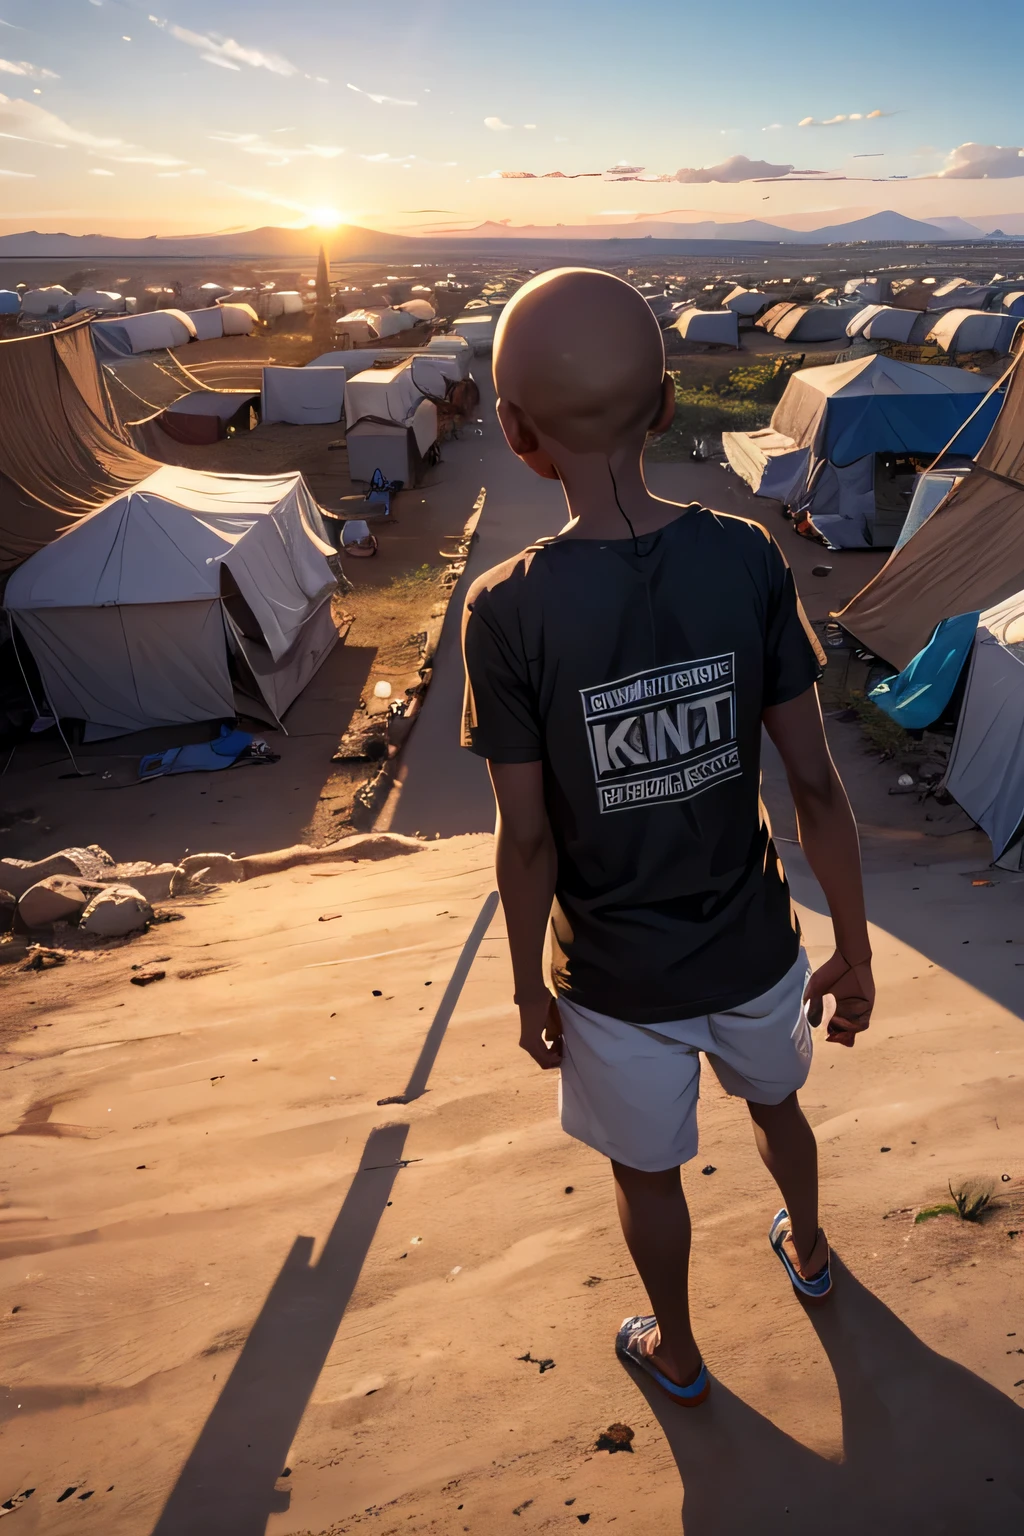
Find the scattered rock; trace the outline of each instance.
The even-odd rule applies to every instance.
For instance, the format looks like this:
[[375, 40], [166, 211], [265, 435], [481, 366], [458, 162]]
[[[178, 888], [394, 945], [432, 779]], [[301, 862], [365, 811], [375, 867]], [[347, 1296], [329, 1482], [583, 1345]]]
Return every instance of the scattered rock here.
[[602, 1283], [602, 1278], [595, 1275], [591, 1275], [581, 1283], [586, 1287], [593, 1288]]
[[829, 565], [817, 565], [812, 568], [812, 574], [817, 577], [824, 577], [831, 574], [833, 567]]
[[350, 836], [320, 848], [300, 845], [239, 859], [230, 854], [204, 853], [185, 856], [170, 881], [170, 895], [190, 894], [207, 886], [236, 882], [309, 864], [332, 863], [365, 859], [375, 860], [422, 851], [423, 843], [418, 839], [397, 834], [372, 832]]
[[574, 1186], [565, 1186], [564, 1193], [567, 1195], [574, 1193]]
[[60, 951], [35, 945], [30, 947], [29, 958], [18, 968], [22, 971], [40, 971], [50, 969], [65, 963], [67, 957]]
[[883, 1146], [879, 1148], [881, 1153], [887, 1153], [891, 1151], [891, 1147], [887, 1146]]
[[24, 892], [18, 903], [18, 916], [27, 929], [50, 928], [59, 922], [68, 922], [79, 917], [88, 904], [89, 897], [79, 881], [67, 875], [53, 874], [39, 881]]
[[613, 1454], [619, 1452], [633, 1452], [633, 1442], [635, 1434], [631, 1427], [621, 1422], [615, 1422], [599, 1435], [596, 1442], [596, 1449], [605, 1450]]
[[166, 973], [163, 969], [153, 968], [147, 968], [130, 977], [131, 984], [139, 986], [147, 986], [154, 982], [165, 979]]
[[518, 1516], [532, 1505], [534, 1501], [531, 1499], [525, 1501], [519, 1506], [515, 1507], [512, 1511], [513, 1515]]
[[79, 925], [81, 930], [98, 937], [121, 937], [147, 929], [154, 913], [147, 899], [135, 888], [126, 885], [105, 888], [92, 898], [82, 914]]
[[576, 1516], [579, 1523], [584, 1525], [589, 1522], [590, 1517], [591, 1519], [590, 1513], [581, 1513]]
[[516, 1357], [520, 1362], [537, 1364], [539, 1367], [539, 1373], [543, 1374], [548, 1370], [555, 1368], [555, 1364], [554, 1360], [549, 1358], [543, 1359], [535, 1359], [529, 1351], [522, 1356]]
[[701, 1171], [703, 1175], [713, 1175], [717, 1170], [715, 1165], [708, 1164], [703, 1167]]

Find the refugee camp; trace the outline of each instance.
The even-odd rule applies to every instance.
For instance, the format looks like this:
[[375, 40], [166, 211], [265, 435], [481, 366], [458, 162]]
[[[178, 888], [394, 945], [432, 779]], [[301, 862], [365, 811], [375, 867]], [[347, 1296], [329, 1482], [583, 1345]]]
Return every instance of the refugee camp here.
[[670, 6], [398, 9], [184, 0], [153, 14], [133, 0], [6, 0], [0, 11], [0, 1067], [0, 1137], [0, 1514], [12, 1536], [509, 1536], [618, 1528], [631, 1536], [1018, 1536], [1024, 1523], [1024, 199], [1015, 11], [893, 5], [847, 17]]

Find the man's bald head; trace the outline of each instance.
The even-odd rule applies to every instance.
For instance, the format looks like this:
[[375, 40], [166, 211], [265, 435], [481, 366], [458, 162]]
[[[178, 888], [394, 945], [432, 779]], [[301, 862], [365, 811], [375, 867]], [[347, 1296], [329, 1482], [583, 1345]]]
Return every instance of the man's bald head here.
[[646, 432], [659, 412], [666, 359], [660, 328], [648, 304], [632, 286], [608, 273], [567, 267], [545, 273], [524, 284], [501, 314], [495, 337], [494, 374], [499, 399], [518, 408], [540, 432], [575, 453], [609, 452]]

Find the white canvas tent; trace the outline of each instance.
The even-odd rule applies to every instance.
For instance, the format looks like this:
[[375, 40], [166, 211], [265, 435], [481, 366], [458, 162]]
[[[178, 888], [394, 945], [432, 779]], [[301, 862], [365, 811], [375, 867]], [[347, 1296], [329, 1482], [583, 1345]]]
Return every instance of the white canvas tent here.
[[326, 424], [340, 421], [344, 405], [347, 369], [343, 366], [332, 365], [311, 370], [305, 367], [267, 366], [262, 371], [262, 404], [261, 417], [263, 424], [282, 423], [297, 424]]
[[692, 342], [720, 345], [735, 348], [739, 347], [738, 320], [737, 314], [729, 308], [707, 311], [689, 307], [681, 313], [670, 328], [675, 330], [682, 337]]
[[465, 312], [456, 317], [452, 325], [452, 330], [456, 335], [464, 338], [471, 346], [475, 355], [489, 355], [492, 349], [498, 312], [493, 310]]
[[1018, 326], [1023, 322], [1016, 316], [999, 311], [983, 312], [968, 308], [947, 310], [931, 327], [926, 338], [948, 354], [988, 350], [1001, 354], [1009, 353]]
[[281, 290], [260, 295], [258, 302], [261, 311], [267, 319], [274, 319], [289, 315], [304, 313], [304, 305], [302, 295], [295, 291], [285, 291]]
[[428, 323], [434, 320], [436, 312], [433, 306], [423, 298], [409, 300], [395, 307], [400, 311], [408, 315], [418, 323]]
[[[434, 392], [417, 379], [407, 360], [389, 369], [371, 369], [357, 375], [347, 384], [345, 404], [350, 474], [353, 480], [369, 481], [378, 467], [387, 478], [409, 485], [418, 479], [424, 458], [437, 438], [437, 407], [428, 395]], [[422, 367], [427, 368], [428, 360], [424, 357]]]
[[224, 333], [224, 324], [222, 312], [216, 305], [186, 312], [194, 328], [196, 339], [201, 341], [221, 338]]
[[74, 295], [74, 309], [76, 313], [89, 310], [107, 314], [123, 314], [128, 307], [125, 299], [120, 293], [85, 289], [81, 289]]
[[732, 311], [739, 316], [748, 318], [755, 317], [774, 302], [771, 297], [755, 289], [747, 289], [741, 286], [735, 286], [723, 301], [723, 307]]
[[24, 315], [35, 318], [58, 317], [72, 313], [74, 308], [74, 297], [66, 288], [58, 285], [26, 291], [22, 297], [21, 309]]
[[915, 326], [919, 324], [920, 316], [916, 311], [873, 303], [858, 311], [848, 323], [846, 333], [851, 339], [861, 335], [867, 340], [889, 340], [902, 343], [909, 342]]
[[973, 647], [965, 694], [945, 782], [950, 794], [991, 838], [994, 861], [1016, 870], [1024, 868], [1024, 665], [1024, 592], [1020, 592], [981, 614]]
[[196, 338], [196, 328], [189, 316], [175, 309], [165, 309], [144, 313], [94, 321], [92, 325], [92, 336], [97, 355], [102, 361], [150, 351], [173, 348], [190, 342]]
[[257, 312], [246, 302], [226, 301], [217, 305], [222, 317], [223, 331], [224, 336], [239, 335], [251, 335], [259, 324]]
[[336, 585], [321, 513], [299, 473], [267, 477], [219, 475], [166, 466], [74, 524], [65, 534], [27, 559], [9, 579], [4, 602], [38, 667], [52, 713], [87, 722], [86, 739], [101, 739], [154, 726], [231, 717], [238, 711], [278, 720], [320, 665], [337, 638], [329, 601]]

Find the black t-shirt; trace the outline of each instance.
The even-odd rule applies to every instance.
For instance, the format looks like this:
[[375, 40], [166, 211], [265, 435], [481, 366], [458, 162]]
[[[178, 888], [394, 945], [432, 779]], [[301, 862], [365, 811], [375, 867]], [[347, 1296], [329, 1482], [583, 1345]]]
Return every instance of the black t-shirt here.
[[803, 615], [788, 565], [760, 524], [691, 506], [665, 527], [635, 540], [544, 540], [476, 580], [468, 596], [464, 632], [467, 685], [462, 744], [496, 763], [543, 761], [546, 803], [557, 854], [553, 979], [558, 991], [601, 1013], [642, 1024], [736, 1008], [774, 986], [796, 960], [800, 932], [759, 793], [762, 709], [798, 697], [820, 678], [824, 658]]

